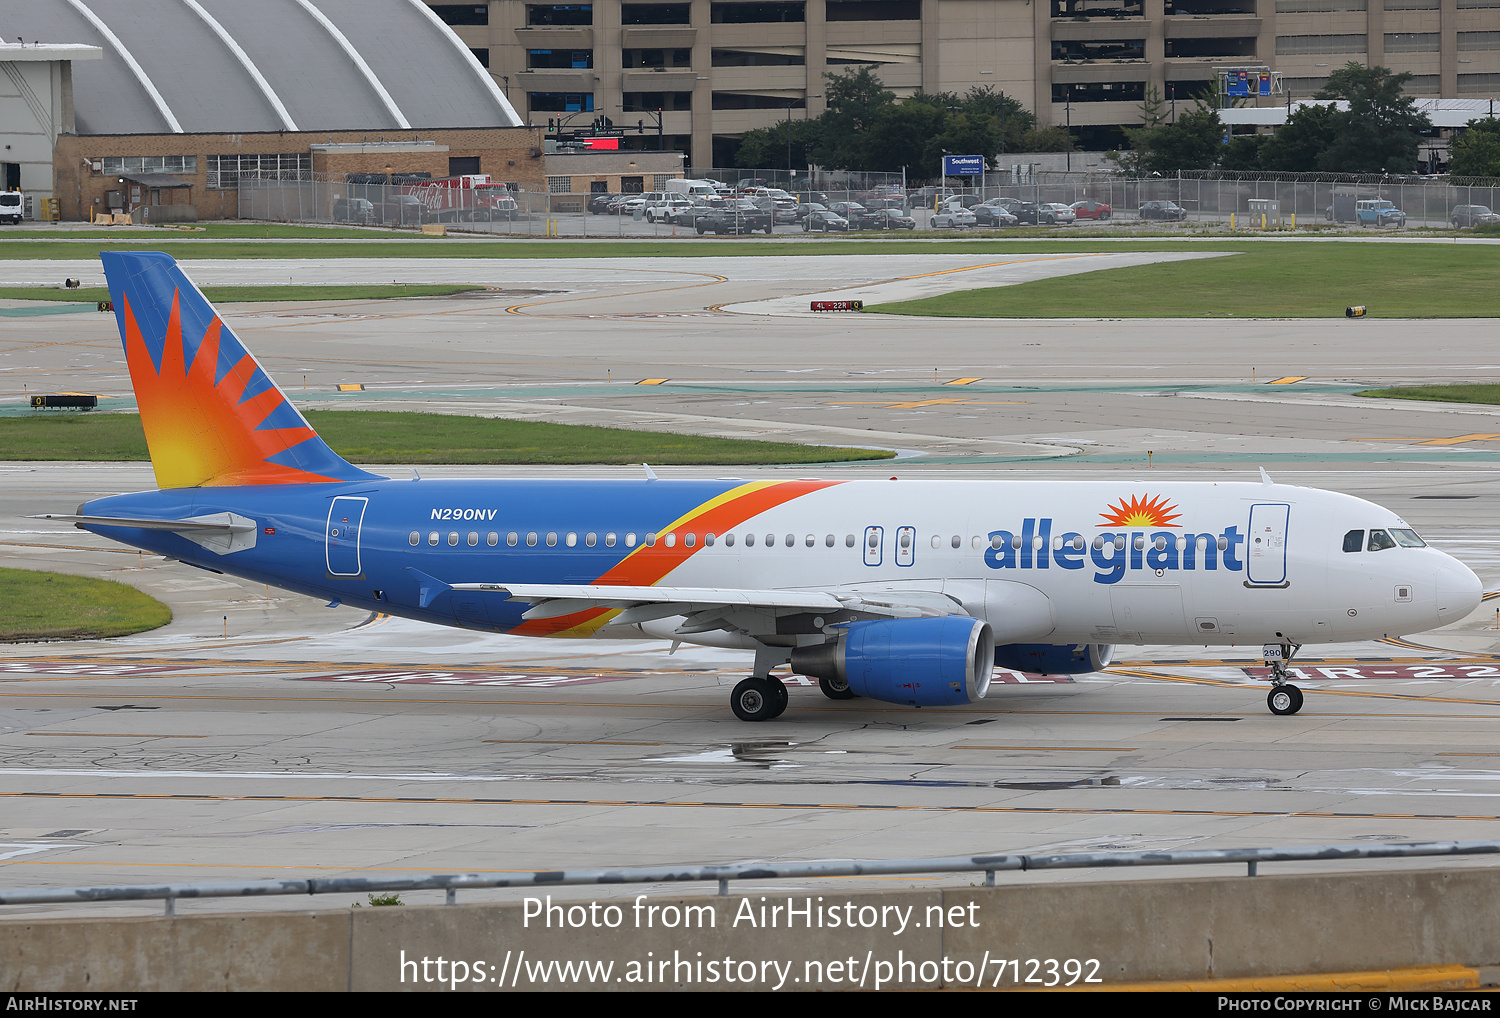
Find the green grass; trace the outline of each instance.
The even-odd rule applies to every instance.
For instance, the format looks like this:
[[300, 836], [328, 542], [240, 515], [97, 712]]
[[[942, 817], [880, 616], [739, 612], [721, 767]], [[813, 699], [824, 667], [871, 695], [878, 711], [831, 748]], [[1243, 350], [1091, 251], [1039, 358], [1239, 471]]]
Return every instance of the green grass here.
[[[366, 411], [309, 411], [304, 416], [335, 451], [354, 463], [405, 464], [562, 464], [759, 465], [819, 463], [892, 458], [891, 451], [804, 445], [437, 414]], [[138, 416], [133, 414], [47, 413], [29, 417], [0, 418], [0, 460], [136, 461], [150, 458]]]
[[1500, 385], [1491, 384], [1451, 385], [1437, 385], [1363, 390], [1355, 394], [1360, 396], [1479, 404], [1500, 404]]
[[[208, 286], [201, 289], [209, 300], [218, 303], [247, 302], [386, 299], [410, 297], [442, 296], [487, 289], [477, 285], [357, 284], [343, 285]], [[0, 299], [94, 303], [111, 298], [108, 289], [102, 287], [65, 290], [48, 287], [0, 287]]]
[[1495, 280], [1500, 269], [1500, 247], [1364, 244], [1357, 242], [1248, 246], [1232, 243], [1193, 246], [1192, 251], [1240, 251], [1236, 256], [1119, 268], [865, 308], [867, 312], [937, 316], [1020, 318], [1094, 317], [1115, 318], [1178, 317], [1270, 318], [1342, 318], [1346, 305], [1366, 304], [1369, 317], [1392, 318], [1496, 317], [1500, 312]]
[[87, 639], [122, 636], [157, 628], [172, 620], [172, 612], [166, 605], [122, 583], [54, 573], [0, 568], [0, 642], [24, 642], [42, 640]]

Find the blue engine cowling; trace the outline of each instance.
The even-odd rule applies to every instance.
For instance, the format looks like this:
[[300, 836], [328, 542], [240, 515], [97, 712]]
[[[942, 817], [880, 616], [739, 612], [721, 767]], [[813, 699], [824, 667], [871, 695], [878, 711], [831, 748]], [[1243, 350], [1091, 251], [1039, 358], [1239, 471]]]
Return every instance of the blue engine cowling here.
[[1100, 671], [1109, 666], [1115, 646], [1095, 644], [1066, 645], [1028, 644], [1010, 644], [996, 647], [994, 659], [995, 666], [1016, 671], [1046, 674], [1080, 674]]
[[982, 699], [988, 690], [995, 652], [992, 632], [987, 622], [965, 616], [865, 621], [848, 624], [837, 641], [816, 647], [800, 648], [791, 657], [792, 669], [801, 674], [846, 681], [855, 694], [888, 702], [925, 706], [962, 704]]

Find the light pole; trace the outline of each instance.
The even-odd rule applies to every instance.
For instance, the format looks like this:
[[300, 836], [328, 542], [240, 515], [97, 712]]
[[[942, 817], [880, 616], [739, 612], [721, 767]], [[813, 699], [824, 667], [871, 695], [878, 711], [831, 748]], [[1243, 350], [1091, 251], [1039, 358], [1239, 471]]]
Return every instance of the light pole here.
[[1065, 92], [1065, 131], [1066, 171], [1071, 173], [1071, 86]]

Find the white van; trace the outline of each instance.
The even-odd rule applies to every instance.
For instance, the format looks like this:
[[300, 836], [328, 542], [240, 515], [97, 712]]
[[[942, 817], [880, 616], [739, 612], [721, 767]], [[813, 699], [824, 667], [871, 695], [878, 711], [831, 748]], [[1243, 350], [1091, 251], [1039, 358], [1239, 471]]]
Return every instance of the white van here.
[[20, 225], [24, 214], [24, 197], [21, 191], [10, 191], [8, 192], [0, 192], [0, 222], [7, 222], [13, 225]]
[[665, 182], [665, 189], [670, 193], [679, 193], [691, 198], [712, 198], [718, 196], [718, 191], [712, 182], [704, 179], [671, 179]]

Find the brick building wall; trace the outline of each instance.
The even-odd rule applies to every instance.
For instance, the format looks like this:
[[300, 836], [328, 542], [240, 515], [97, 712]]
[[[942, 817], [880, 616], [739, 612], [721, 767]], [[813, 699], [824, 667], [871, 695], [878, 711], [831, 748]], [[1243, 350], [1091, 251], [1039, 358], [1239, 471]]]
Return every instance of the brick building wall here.
[[[193, 172], [164, 170], [193, 184], [191, 190], [160, 199], [164, 202], [195, 205], [200, 221], [238, 217], [238, 188], [209, 187], [210, 156], [309, 156], [314, 172], [351, 173], [422, 172], [441, 178], [449, 175], [450, 159], [478, 162], [478, 169], [466, 168], [463, 172], [487, 173], [498, 182], [515, 183], [521, 191], [546, 192], [540, 128], [522, 128], [442, 129], [376, 134], [357, 132], [60, 136], [54, 149], [54, 187], [64, 220], [88, 220], [92, 211], [107, 211], [106, 194], [122, 187], [117, 173], [103, 171], [103, 160], [136, 157], [195, 157]], [[313, 147], [341, 144], [360, 148], [317, 153]], [[419, 151], [416, 142], [434, 142], [432, 148]]]

